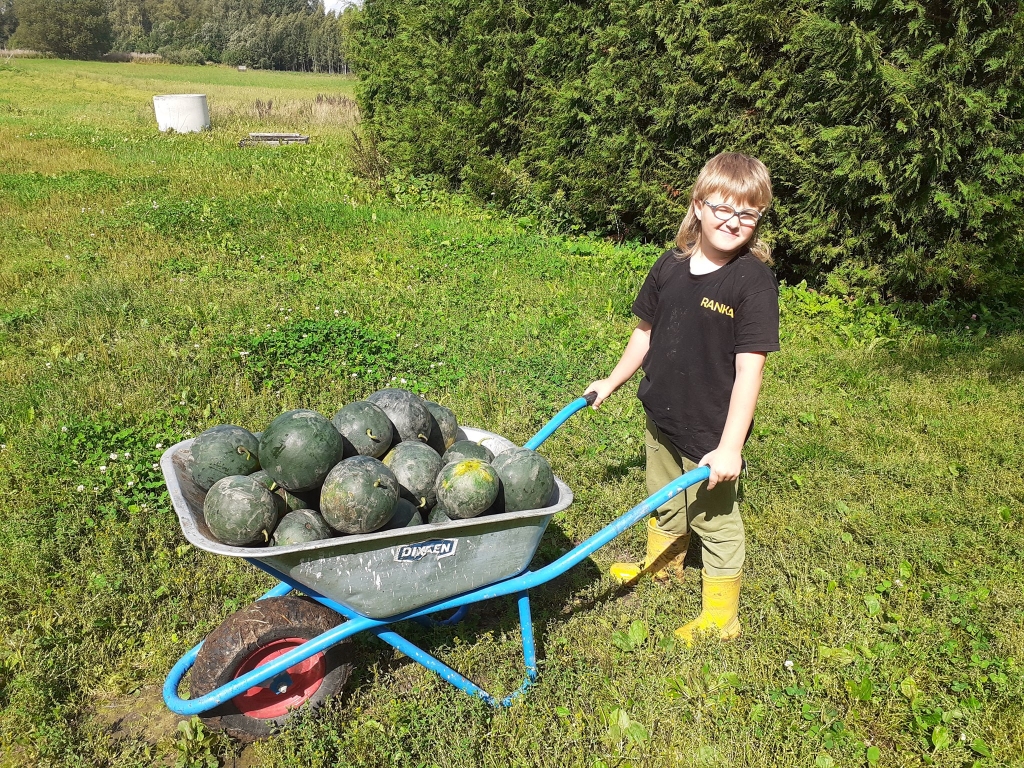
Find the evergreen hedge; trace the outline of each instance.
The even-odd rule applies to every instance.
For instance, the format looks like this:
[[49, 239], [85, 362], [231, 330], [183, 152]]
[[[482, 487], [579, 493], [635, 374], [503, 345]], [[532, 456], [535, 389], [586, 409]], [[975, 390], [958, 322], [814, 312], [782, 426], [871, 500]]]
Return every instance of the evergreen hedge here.
[[393, 163], [415, 174], [432, 174], [524, 213], [539, 212], [564, 227], [604, 231], [623, 237], [670, 239], [684, 213], [688, 189], [704, 161], [721, 150], [740, 150], [763, 158], [774, 175], [777, 200], [767, 225], [782, 276], [877, 286], [894, 295], [923, 299], [942, 297], [1010, 299], [1024, 294], [1024, 16], [1021, 3], [974, 0], [569, 0], [366, 0], [356, 31], [361, 111], [379, 146]]

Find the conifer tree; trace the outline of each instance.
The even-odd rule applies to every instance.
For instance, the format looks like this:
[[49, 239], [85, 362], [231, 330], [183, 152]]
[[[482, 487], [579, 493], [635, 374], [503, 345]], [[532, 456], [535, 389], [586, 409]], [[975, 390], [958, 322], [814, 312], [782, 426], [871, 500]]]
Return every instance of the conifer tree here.
[[782, 276], [923, 299], [953, 296], [1004, 300], [1024, 296], [1024, 9], [1019, 2], [995, 3], [985, 0], [902, 0], [898, 3], [843, 0], [597, 0], [590, 2], [487, 0], [367, 0], [356, 31], [362, 117], [393, 164], [415, 173], [436, 174], [465, 189], [523, 212], [538, 212], [567, 228], [664, 241], [670, 238], [686, 210], [688, 188], [705, 160], [721, 150], [747, 151], [764, 159], [773, 173], [778, 197], [766, 223]]

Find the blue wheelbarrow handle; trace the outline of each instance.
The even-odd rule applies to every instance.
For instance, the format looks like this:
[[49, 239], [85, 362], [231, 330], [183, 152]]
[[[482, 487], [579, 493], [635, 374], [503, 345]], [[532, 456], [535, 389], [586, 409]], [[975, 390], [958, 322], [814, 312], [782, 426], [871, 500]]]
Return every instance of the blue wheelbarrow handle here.
[[[522, 592], [551, 581], [579, 563], [634, 525], [652, 514], [661, 506], [690, 487], [705, 481], [710, 477], [710, 467], [700, 466], [674, 480], [556, 560], [535, 571], [527, 571], [519, 576], [440, 601], [418, 611], [425, 613], [453, 610], [463, 605]], [[399, 620], [404, 617], [400, 616], [391, 620]]]
[[598, 393], [591, 391], [567, 405], [560, 411], [525, 444], [524, 448], [535, 450], [565, 422], [573, 415], [582, 409], [594, 403]]

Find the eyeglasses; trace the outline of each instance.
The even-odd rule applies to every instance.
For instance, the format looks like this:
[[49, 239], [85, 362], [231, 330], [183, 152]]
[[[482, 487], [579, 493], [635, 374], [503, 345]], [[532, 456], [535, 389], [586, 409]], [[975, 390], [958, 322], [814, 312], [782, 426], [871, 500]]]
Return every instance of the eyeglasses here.
[[702, 203], [711, 209], [715, 218], [723, 222], [728, 221], [734, 216], [738, 217], [739, 225], [747, 227], [752, 227], [756, 226], [761, 216], [761, 213], [752, 209], [737, 210], [731, 206], [726, 204], [713, 204], [706, 200]]

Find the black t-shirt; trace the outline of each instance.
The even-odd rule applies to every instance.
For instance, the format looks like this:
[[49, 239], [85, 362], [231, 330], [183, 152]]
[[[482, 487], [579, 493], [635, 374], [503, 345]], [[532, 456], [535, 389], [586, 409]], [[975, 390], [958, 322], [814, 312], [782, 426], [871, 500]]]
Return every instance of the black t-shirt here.
[[778, 284], [770, 269], [747, 251], [715, 271], [702, 275], [691, 275], [689, 259], [671, 248], [653, 265], [633, 305], [634, 315], [652, 324], [650, 346], [642, 366], [645, 374], [637, 394], [651, 419], [683, 455], [696, 462], [718, 446], [725, 425], [735, 376], [735, 354], [745, 352], [769, 352], [779, 350], [779, 319]]

